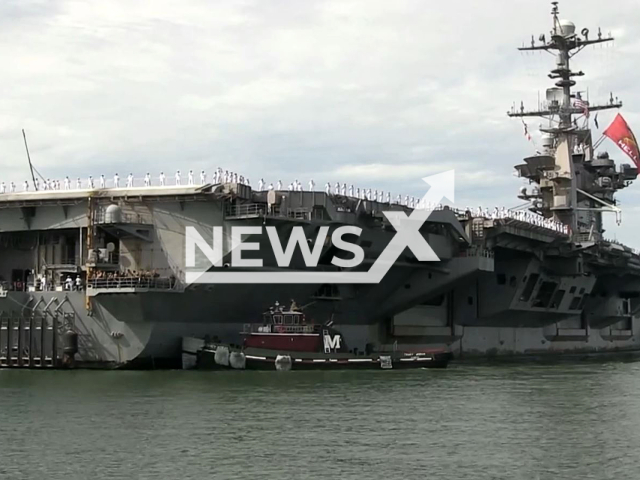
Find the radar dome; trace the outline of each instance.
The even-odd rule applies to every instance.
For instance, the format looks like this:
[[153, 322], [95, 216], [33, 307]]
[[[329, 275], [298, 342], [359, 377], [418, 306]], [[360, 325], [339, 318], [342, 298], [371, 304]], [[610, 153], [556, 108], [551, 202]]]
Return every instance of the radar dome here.
[[566, 20], [560, 20], [559, 23], [562, 35], [565, 37], [569, 37], [574, 35], [576, 30], [576, 27], [574, 23], [570, 21]]
[[122, 210], [118, 205], [112, 204], [105, 209], [105, 223], [122, 223]]

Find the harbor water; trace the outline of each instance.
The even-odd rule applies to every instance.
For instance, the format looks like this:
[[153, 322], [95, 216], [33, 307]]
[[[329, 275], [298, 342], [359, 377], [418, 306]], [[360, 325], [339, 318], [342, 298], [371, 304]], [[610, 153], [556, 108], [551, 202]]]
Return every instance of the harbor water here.
[[640, 363], [594, 362], [557, 365], [454, 365], [445, 370], [346, 372], [255, 372], [0, 371], [0, 479], [207, 479], [489, 479], [604, 479], [637, 478], [640, 456]]

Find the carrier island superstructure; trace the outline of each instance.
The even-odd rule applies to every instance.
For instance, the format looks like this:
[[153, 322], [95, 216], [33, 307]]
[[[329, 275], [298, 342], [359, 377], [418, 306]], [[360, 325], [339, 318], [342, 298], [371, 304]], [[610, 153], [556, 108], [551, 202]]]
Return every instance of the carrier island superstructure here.
[[[332, 320], [355, 353], [378, 348], [448, 346], [458, 357], [635, 352], [640, 344], [638, 324], [634, 317], [640, 309], [640, 258], [632, 249], [603, 239], [602, 213], [617, 210], [614, 194], [637, 178], [636, 167], [616, 164], [606, 153], [595, 153], [589, 123], [578, 119], [587, 112], [572, 90], [578, 75], [569, 66], [571, 56], [585, 46], [610, 40], [602, 37], [589, 39], [586, 29], [577, 35], [573, 23], [560, 20], [554, 2], [552, 32], [527, 48], [555, 52], [556, 63], [550, 75], [557, 85], [547, 91], [547, 101], [534, 111], [512, 109], [510, 117], [541, 116], [550, 120], [543, 133], [544, 149], [515, 167], [532, 186], [520, 190], [531, 214], [548, 221], [532, 222], [519, 215], [493, 215], [445, 208], [434, 210], [420, 230], [441, 262], [419, 262], [407, 248], [379, 284], [196, 284], [185, 284], [185, 228], [190, 225], [206, 237], [214, 226], [275, 226], [285, 245], [293, 226], [302, 226], [311, 243], [321, 226], [355, 225], [363, 229], [357, 241], [365, 252], [364, 268], [373, 263], [396, 233], [382, 211], [411, 209], [405, 206], [322, 192], [275, 191], [263, 192], [235, 183], [208, 185], [31, 192], [0, 194], [0, 366], [43, 367], [67, 365], [109, 367], [159, 367], [179, 365], [183, 337], [217, 337], [226, 342], [239, 341], [243, 323], [253, 323], [273, 303], [294, 300], [316, 321]], [[326, 241], [317, 268], [331, 270], [335, 247]], [[278, 272], [279, 268], [266, 245], [261, 249], [265, 267]], [[590, 112], [622, 106], [612, 99], [603, 105], [588, 105]], [[288, 269], [305, 269], [301, 256], [297, 250]], [[80, 278], [80, 290], [67, 284], [67, 277]], [[549, 228], [548, 220], [553, 220], [563, 228]], [[250, 238], [262, 245], [266, 238]]]

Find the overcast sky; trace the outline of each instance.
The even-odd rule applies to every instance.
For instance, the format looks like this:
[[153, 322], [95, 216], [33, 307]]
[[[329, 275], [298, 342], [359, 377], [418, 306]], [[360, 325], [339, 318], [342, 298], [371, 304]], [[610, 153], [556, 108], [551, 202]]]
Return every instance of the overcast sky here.
[[[1, 0], [0, 5], [0, 52], [4, 66], [0, 74], [0, 180], [21, 182], [30, 177], [20, 129], [26, 129], [33, 162], [45, 177], [65, 178], [134, 173], [138, 177], [163, 171], [170, 177], [176, 169], [212, 172], [217, 166], [246, 175], [255, 186], [261, 176], [268, 183], [315, 180], [318, 186], [330, 181], [418, 196], [424, 195], [423, 176], [454, 168], [457, 174], [456, 205], [516, 207], [521, 180], [513, 177], [513, 165], [535, 152], [535, 145], [525, 140], [521, 121], [508, 119], [505, 113], [515, 101], [535, 108], [538, 94], [551, 85], [546, 75], [554, 59], [546, 53], [522, 55], [515, 48], [551, 29], [550, 2], [535, 0], [434, 1], [430, 0], [227, 0], [139, 1]], [[561, 15], [596, 33], [598, 26], [617, 37], [614, 46], [588, 48], [576, 58], [573, 66], [586, 72], [578, 87], [589, 91], [590, 101], [607, 101], [611, 90], [626, 103], [622, 113], [640, 135], [640, 35], [640, 1], [615, 0], [615, 9], [598, 0], [566, 0], [560, 3]], [[625, 210], [623, 226], [610, 225], [607, 234], [640, 248], [640, 182], [619, 195]], [[604, 145], [621, 164], [631, 162], [608, 141]], [[613, 118], [614, 112], [599, 115], [601, 131]], [[540, 123], [530, 119], [529, 128], [533, 133]]]

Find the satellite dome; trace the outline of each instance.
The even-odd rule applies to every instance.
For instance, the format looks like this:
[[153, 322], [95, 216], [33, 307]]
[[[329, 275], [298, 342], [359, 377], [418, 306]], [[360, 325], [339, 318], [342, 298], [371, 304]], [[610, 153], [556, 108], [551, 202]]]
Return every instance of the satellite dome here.
[[105, 223], [122, 223], [122, 210], [118, 205], [112, 204], [105, 209]]
[[570, 21], [566, 20], [560, 20], [559, 23], [561, 31], [561, 34], [565, 37], [569, 37], [574, 35], [576, 30], [576, 27], [574, 23]]

